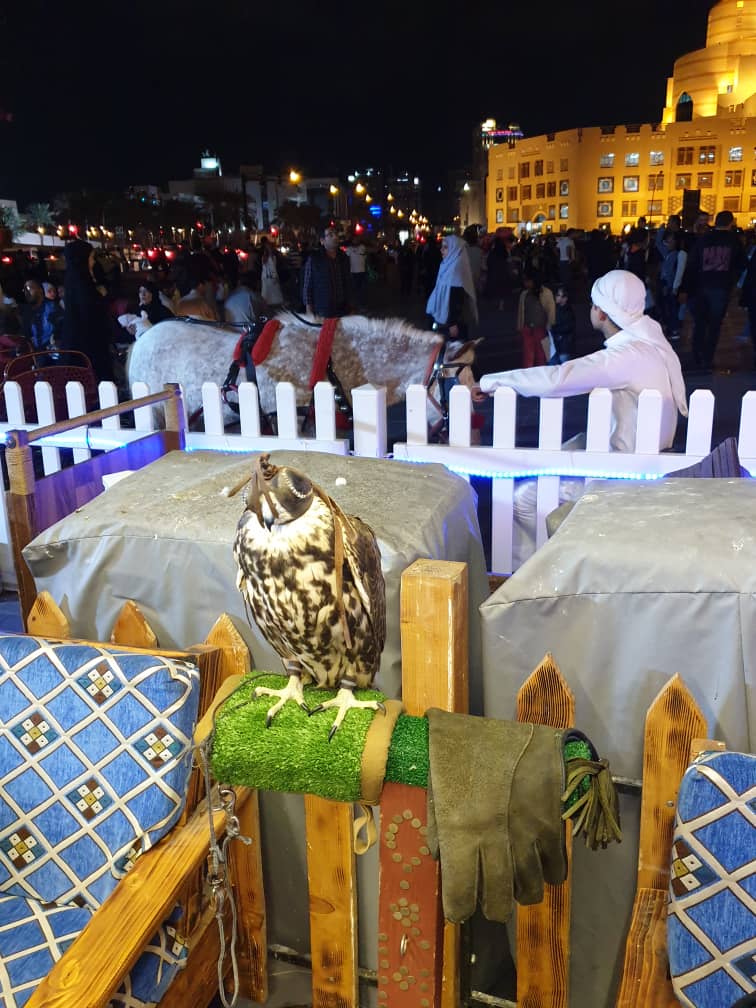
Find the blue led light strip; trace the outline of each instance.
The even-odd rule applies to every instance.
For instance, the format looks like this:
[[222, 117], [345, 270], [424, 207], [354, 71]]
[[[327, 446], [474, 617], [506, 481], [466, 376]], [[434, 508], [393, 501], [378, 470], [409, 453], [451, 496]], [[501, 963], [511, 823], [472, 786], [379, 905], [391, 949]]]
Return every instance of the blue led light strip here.
[[[532, 478], [551, 476], [566, 478], [605, 479], [630, 480], [657, 480], [665, 478], [666, 473], [648, 473], [604, 471], [581, 469], [546, 468], [536, 469], [522, 469], [510, 471], [480, 470], [462, 466], [445, 464], [449, 470], [461, 475], [483, 478], [496, 479], [509, 479]], [[417, 463], [429, 463], [429, 459], [409, 458], [399, 460]]]

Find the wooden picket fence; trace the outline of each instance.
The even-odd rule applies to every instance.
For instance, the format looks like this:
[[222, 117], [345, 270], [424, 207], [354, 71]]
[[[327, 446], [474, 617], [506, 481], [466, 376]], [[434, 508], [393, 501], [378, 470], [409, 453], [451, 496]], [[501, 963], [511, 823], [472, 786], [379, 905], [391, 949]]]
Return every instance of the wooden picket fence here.
[[[310, 919], [310, 954], [297, 957], [312, 970], [312, 1004], [359, 1008], [361, 978], [377, 984], [379, 1004], [397, 1008], [456, 1008], [478, 1004], [508, 1008], [567, 1008], [570, 1002], [571, 906], [574, 895], [578, 912], [586, 912], [596, 893], [572, 890], [571, 867], [562, 886], [546, 886], [542, 904], [516, 908], [517, 989], [515, 1002], [471, 990], [462, 949], [461, 928], [442, 919], [440, 865], [431, 858], [426, 843], [426, 791], [421, 788], [387, 782], [381, 796], [377, 931], [378, 971], [361, 970], [358, 960], [357, 872], [353, 847], [353, 806], [309, 795], [304, 796]], [[645, 723], [642, 808], [636, 897], [616, 1008], [670, 1008], [676, 1004], [667, 971], [665, 925], [674, 811], [680, 780], [691, 755], [723, 745], [705, 740], [707, 727], [697, 703], [677, 674], [668, 681], [649, 708]], [[468, 694], [467, 569], [463, 563], [418, 560], [403, 573], [401, 589], [402, 666], [403, 703], [408, 714], [421, 715], [431, 706], [464, 714]], [[235, 851], [235, 879], [240, 912], [240, 995], [264, 1003], [268, 995], [266, 910], [257, 794], [244, 788], [242, 826], [254, 840], [252, 846]], [[575, 698], [549, 654], [522, 685], [517, 698], [516, 720], [566, 729], [576, 723]], [[214, 965], [219, 952], [217, 932], [195, 907], [194, 885], [189, 902], [203, 931], [202, 942], [193, 942], [187, 970], [180, 974], [161, 1002], [167, 1008], [188, 1003], [207, 1004], [215, 983]], [[249, 671], [248, 652], [229, 618], [223, 616], [205, 641], [224, 655], [217, 675]], [[126, 603], [113, 629], [111, 641], [131, 647], [154, 648], [158, 641], [133, 603]], [[61, 639], [69, 636], [68, 622], [45, 592], [34, 604], [27, 623], [29, 633]], [[68, 965], [61, 961], [33, 998], [34, 1004], [75, 1005]], [[125, 889], [111, 897], [125, 914], [129, 897]], [[71, 950], [74, 961], [92, 946], [84, 940]], [[571, 825], [567, 823], [566, 845], [571, 866]], [[217, 677], [204, 686], [210, 696], [218, 686]], [[138, 866], [149, 879], [148, 856]]]
[[[392, 444], [393, 457], [402, 461], [442, 463], [459, 474], [489, 478], [492, 486], [490, 528], [482, 531], [491, 542], [491, 571], [506, 574], [512, 571], [513, 494], [516, 479], [529, 476], [537, 479], [537, 546], [546, 541], [546, 517], [558, 504], [561, 478], [655, 478], [700, 461], [711, 449], [715, 401], [712, 392], [700, 389], [691, 395], [684, 453], [660, 452], [661, 400], [657, 391], [645, 391], [640, 397], [635, 453], [610, 452], [611, 392], [597, 388], [589, 397], [586, 451], [563, 450], [563, 399], [541, 399], [538, 448], [519, 447], [516, 442], [517, 395], [510, 389], [498, 389], [494, 397], [493, 445], [473, 444], [471, 394], [463, 385], [451, 389], [447, 444], [429, 443], [428, 405], [425, 387], [409, 386], [406, 402], [406, 441]], [[334, 391], [328, 383], [317, 384], [314, 395], [314, 433], [304, 434], [292, 385], [281, 382], [277, 388], [277, 435], [262, 434], [256, 386], [247, 382], [239, 386], [239, 430], [232, 433], [224, 428], [224, 406], [219, 386], [208, 383], [203, 388], [203, 430], [187, 432], [187, 450], [259, 451], [280, 449], [322, 451], [344, 455], [351, 449], [348, 439], [337, 431]], [[45, 475], [61, 468], [60, 448], [73, 448], [75, 462], [89, 458], [92, 450], [109, 449], [139, 437], [156, 426], [155, 410], [147, 408], [134, 412], [134, 429], [123, 428], [119, 417], [112, 417], [87, 433], [72, 432], [46, 439], [40, 448]], [[386, 390], [366, 385], [353, 390], [353, 453], [367, 458], [388, 456]], [[30, 423], [25, 416], [20, 386], [11, 380], [2, 387], [8, 418], [0, 430], [29, 429], [56, 422], [50, 384], [40, 381], [35, 387], [38, 423]], [[756, 474], [756, 392], [747, 392], [742, 401], [738, 444], [742, 464]], [[0, 507], [0, 568], [5, 586], [14, 585], [5, 509]], [[71, 382], [66, 389], [69, 418], [86, 412], [83, 387]], [[100, 406], [106, 407], [118, 402], [116, 386], [106, 382], [99, 385]], [[139, 383], [132, 390], [135, 397], [154, 391]]]

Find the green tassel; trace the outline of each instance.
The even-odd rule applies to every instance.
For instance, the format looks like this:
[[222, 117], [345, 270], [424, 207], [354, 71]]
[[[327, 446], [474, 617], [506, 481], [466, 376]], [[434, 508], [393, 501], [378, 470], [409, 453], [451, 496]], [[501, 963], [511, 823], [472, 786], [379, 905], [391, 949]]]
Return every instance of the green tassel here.
[[[586, 845], [595, 850], [600, 846], [605, 849], [610, 841], [622, 842], [618, 799], [607, 761], [576, 758], [566, 762], [566, 786], [562, 798], [563, 805], [568, 806], [562, 816], [563, 820], [572, 819], [575, 836], [584, 833]], [[586, 780], [589, 786], [584, 790]]]

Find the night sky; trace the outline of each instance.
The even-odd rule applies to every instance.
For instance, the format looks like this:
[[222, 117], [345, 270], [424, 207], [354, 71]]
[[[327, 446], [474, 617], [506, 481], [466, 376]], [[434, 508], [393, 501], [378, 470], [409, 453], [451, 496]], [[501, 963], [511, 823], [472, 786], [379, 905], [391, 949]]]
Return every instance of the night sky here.
[[229, 172], [242, 161], [276, 171], [295, 165], [309, 175], [344, 174], [356, 167], [408, 168], [429, 178], [469, 162], [473, 125], [492, 115], [502, 124], [517, 120], [527, 135], [579, 126], [658, 121], [675, 57], [705, 44], [706, 17], [715, 0], [636, 0], [616, 6], [606, 1], [476, 0], [451, 4], [426, 0], [212, 0], [125, 0], [7, 0], [0, 15], [0, 109], [13, 114], [12, 124], [0, 120], [0, 197], [17, 199], [20, 205], [72, 188], [112, 189], [189, 177], [204, 146], [216, 152]]

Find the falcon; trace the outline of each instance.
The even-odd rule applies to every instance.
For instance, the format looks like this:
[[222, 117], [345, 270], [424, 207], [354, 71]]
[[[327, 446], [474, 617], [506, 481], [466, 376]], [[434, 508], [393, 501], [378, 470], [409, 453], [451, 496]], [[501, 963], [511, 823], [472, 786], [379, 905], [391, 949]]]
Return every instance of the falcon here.
[[[371, 686], [378, 669], [386, 635], [385, 587], [380, 553], [373, 530], [358, 517], [345, 514], [328, 494], [297, 469], [272, 464], [267, 453], [258, 458], [252, 478], [246, 482], [245, 509], [239, 521], [233, 549], [238, 568], [237, 587], [262, 634], [282, 660], [290, 679], [281, 691], [257, 686], [255, 694], [279, 697], [268, 713], [268, 725], [285, 703], [294, 699], [308, 714], [335, 707], [338, 713], [329, 736], [329, 741], [351, 708], [382, 709], [376, 701], [358, 701], [353, 690]], [[303, 683], [339, 688], [337, 696], [309, 711], [304, 701]]]

